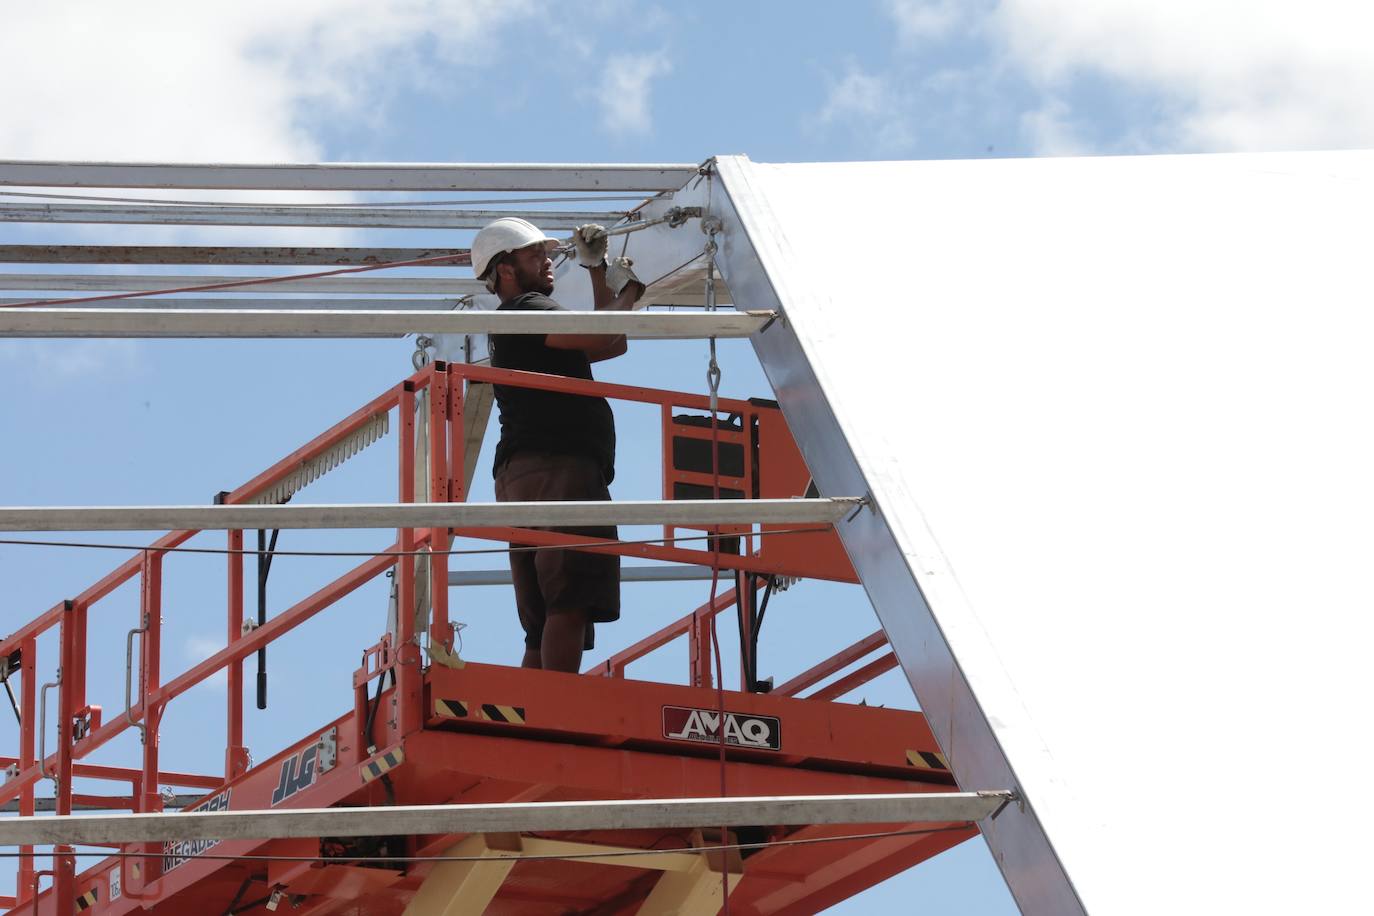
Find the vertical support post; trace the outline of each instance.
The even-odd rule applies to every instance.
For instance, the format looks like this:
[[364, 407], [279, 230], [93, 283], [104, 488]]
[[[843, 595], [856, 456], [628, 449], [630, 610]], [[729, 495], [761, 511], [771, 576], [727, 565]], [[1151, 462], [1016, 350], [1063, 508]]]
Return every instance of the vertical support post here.
[[[429, 488], [431, 502], [446, 502], [451, 501], [448, 439], [450, 432], [448, 425], [450, 388], [447, 366], [443, 361], [434, 362], [430, 384], [429, 411]], [[446, 650], [451, 650], [452, 632], [449, 621], [448, 606], [448, 549], [450, 545], [450, 529], [437, 527], [430, 530], [429, 591], [432, 611], [429, 638], [431, 646], [440, 645]]]
[[464, 378], [451, 363], [448, 370], [449, 467], [449, 501], [466, 501], [465, 463], [465, 399]]
[[[672, 459], [672, 405], [666, 402], [661, 405], [661, 446], [662, 500], [672, 500], [674, 496], [671, 481]], [[663, 528], [664, 538], [669, 539], [674, 537], [676, 529], [672, 526], [665, 524]]]
[[[247, 770], [248, 752], [243, 739], [244, 715], [244, 682], [243, 661], [239, 660], [229, 664], [227, 675], [227, 707], [225, 769], [226, 779], [233, 779]], [[244, 610], [244, 556], [242, 552], [244, 543], [243, 530], [232, 530], [227, 533], [227, 546], [230, 552], [227, 557], [227, 645], [231, 646], [243, 636]]]
[[[161, 586], [163, 553], [155, 550], [145, 550], [142, 556], [140, 610], [144, 632], [140, 641], [140, 678], [142, 702], [143, 762], [134, 811], [154, 814], [163, 810], [159, 790], [159, 736], [162, 705], [157, 696], [160, 690]], [[160, 860], [153, 855], [158, 851], [158, 844], [146, 843], [131, 848], [150, 854], [138, 860], [125, 860], [126, 891], [132, 894], [144, 893], [146, 888], [156, 880], [160, 871]]]
[[[37, 685], [36, 680], [36, 639], [31, 637], [21, 644], [21, 691], [20, 770], [25, 772], [36, 763]], [[32, 845], [21, 846], [16, 893], [21, 902], [29, 897], [34, 886], [35, 876]], [[35, 815], [34, 788], [31, 784], [20, 790], [19, 812], [22, 817]]]
[[141, 605], [142, 623], [146, 629], [140, 644], [140, 676], [143, 701], [144, 742], [142, 776], [142, 795], [136, 810], [147, 813], [162, 811], [159, 790], [159, 732], [161, 705], [156, 698], [160, 688], [161, 583], [162, 555], [159, 551], [144, 551], [141, 581]]
[[712, 610], [708, 605], [704, 611], [700, 612], [692, 622], [689, 632], [689, 645], [690, 685], [709, 688], [713, 686], [711, 641], [710, 634]]
[[[88, 609], [85, 603], [74, 603], [72, 610], [72, 666], [70, 674], [71, 690], [70, 694], [73, 715], [87, 705], [86, 695], [87, 665], [87, 629]], [[64, 684], [67, 679], [64, 672]]]
[[[415, 550], [414, 528], [398, 528], [397, 546], [402, 555], [394, 568], [397, 584], [397, 687], [394, 700], [398, 705], [396, 723], [400, 734], [404, 736], [419, 730], [423, 723], [421, 659], [415, 627], [415, 557], [406, 554]], [[399, 503], [415, 502], [415, 384], [407, 380], [402, 385], [398, 404], [399, 420]]]
[[[57, 777], [55, 808], [57, 816], [70, 815], [72, 811], [73, 737], [73, 723], [76, 710], [76, 688], [80, 686], [80, 678], [75, 676], [78, 629], [76, 605], [68, 599], [64, 603], [59, 632], [60, 647], [58, 716], [57, 721]], [[56, 845], [53, 851], [53, 872], [55, 907], [57, 913], [72, 913], [75, 909], [75, 860], [72, 846]]]

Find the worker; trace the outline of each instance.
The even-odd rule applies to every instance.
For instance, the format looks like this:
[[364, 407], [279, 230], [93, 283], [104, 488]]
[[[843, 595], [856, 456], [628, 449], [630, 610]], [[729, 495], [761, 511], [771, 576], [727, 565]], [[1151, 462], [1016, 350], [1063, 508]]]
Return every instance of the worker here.
[[[612, 412], [605, 399], [499, 384], [494, 387], [501, 429], [493, 469], [497, 501], [610, 500], [608, 487], [614, 478], [615, 434]], [[619, 555], [563, 549], [513, 550], [509, 555], [518, 614], [526, 636], [522, 666], [577, 673], [584, 649], [593, 647], [594, 624], [619, 619]], [[471, 248], [473, 271], [500, 300], [499, 310], [564, 311], [551, 297], [554, 287], [552, 256], [558, 243], [523, 219], [503, 216], [479, 231]], [[626, 353], [625, 335], [559, 333], [542, 335], [491, 334], [491, 366], [592, 380], [591, 364]], [[603, 227], [592, 224], [580, 227], [574, 235], [577, 262], [589, 272], [595, 310], [629, 310], [645, 291], [625, 257], [606, 263], [607, 239]], [[546, 529], [598, 538], [617, 539], [614, 525]]]

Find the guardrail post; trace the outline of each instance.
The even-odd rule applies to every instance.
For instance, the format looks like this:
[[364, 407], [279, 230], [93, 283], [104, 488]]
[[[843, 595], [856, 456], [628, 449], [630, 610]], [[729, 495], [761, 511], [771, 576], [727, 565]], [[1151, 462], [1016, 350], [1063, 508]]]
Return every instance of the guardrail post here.
[[449, 389], [448, 401], [449, 439], [449, 501], [466, 501], [465, 456], [466, 441], [464, 412], [465, 408], [465, 378], [458, 370], [458, 366], [450, 364], [447, 372]]
[[713, 609], [708, 605], [703, 613], [699, 614], [693, 621], [689, 630], [690, 652], [690, 683], [695, 687], [713, 687], [711, 633]]
[[[159, 754], [161, 705], [157, 698], [160, 687], [160, 662], [162, 553], [154, 550], [145, 550], [142, 557], [140, 610], [145, 631], [140, 642], [140, 678], [142, 691], [143, 761], [140, 790], [135, 810], [141, 812], [161, 812], [162, 804], [159, 789]], [[149, 854], [140, 860], [127, 860], [128, 892], [140, 895], [160, 875], [160, 860], [154, 856], [159, 851], [157, 844], [148, 843], [133, 847]]]
[[[429, 432], [429, 470], [430, 501], [436, 502], [451, 502], [448, 438], [453, 435], [448, 426], [450, 393], [449, 374], [445, 363], [440, 361], [433, 364], [430, 385], [428, 428]], [[450, 529], [437, 527], [430, 530], [430, 544], [429, 569], [432, 612], [429, 636], [431, 645], [437, 644], [449, 651], [452, 647], [452, 632], [449, 621], [448, 606], [448, 551], [450, 544]]]
[[[395, 691], [396, 713], [395, 722], [401, 736], [407, 735], [419, 730], [423, 723], [421, 658], [415, 626], [415, 576], [416, 558], [410, 554], [415, 550], [415, 534], [412, 528], [399, 528], [397, 542], [400, 555], [394, 568], [397, 579], [397, 687]], [[399, 503], [415, 502], [415, 385], [411, 380], [402, 383], [398, 404]]]
[[[60, 651], [57, 730], [57, 766], [55, 811], [58, 816], [72, 814], [73, 724], [77, 706], [76, 692], [82, 679], [76, 676], [76, 645], [78, 637], [77, 609], [74, 601], [68, 600], [64, 602], [59, 631]], [[56, 913], [72, 913], [75, 909], [75, 859], [72, 846], [56, 845], [53, 851], [53, 874]]]
[[[248, 770], [248, 751], [243, 742], [243, 686], [243, 664], [241, 660], [229, 664], [227, 675], [227, 714], [225, 764], [225, 778], [230, 781]], [[243, 581], [244, 557], [242, 552], [244, 541], [242, 530], [230, 530], [227, 537], [228, 554], [227, 561], [227, 644], [231, 645], [243, 636], [244, 610], [244, 586]]]
[[[26, 772], [36, 764], [36, 739], [35, 724], [37, 720], [36, 639], [30, 638], [21, 643], [21, 696], [20, 753], [19, 766], [20, 772]], [[16, 891], [16, 895], [21, 903], [32, 895], [35, 877], [32, 845], [21, 846]], [[34, 789], [31, 783], [20, 790], [19, 799], [19, 812], [22, 817], [35, 815]]]

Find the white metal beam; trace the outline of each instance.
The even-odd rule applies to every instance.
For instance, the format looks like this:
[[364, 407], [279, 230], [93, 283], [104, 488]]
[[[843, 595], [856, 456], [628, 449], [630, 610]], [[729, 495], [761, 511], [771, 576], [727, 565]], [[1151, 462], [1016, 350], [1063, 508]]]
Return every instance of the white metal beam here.
[[[24, 274], [2, 273], [0, 277], [0, 289], [13, 290], [113, 292], [158, 290], [212, 285], [271, 278], [258, 275], [111, 275], [89, 274]], [[297, 280], [283, 278], [272, 283], [232, 288], [216, 291], [226, 293], [261, 293], [265, 289], [310, 293], [407, 293], [454, 296], [487, 293], [484, 284], [476, 279], [403, 276], [373, 277], [342, 276]]]
[[976, 822], [995, 813], [1014, 796], [1008, 791], [867, 795], [793, 796], [589, 801], [272, 810], [13, 817], [0, 819], [0, 845], [99, 844], [200, 839], [222, 840], [393, 834], [477, 834], [484, 833], [688, 828], [772, 824], [891, 824]]
[[276, 206], [237, 206], [230, 203], [218, 206], [130, 204], [125, 205], [0, 203], [0, 223], [54, 223], [178, 225], [188, 226], [335, 227], [453, 230], [476, 229], [501, 216], [515, 216], [527, 219], [543, 229], [569, 230], [588, 222], [609, 225], [620, 220], [624, 212], [511, 209], [403, 208]]
[[0, 531], [203, 530], [340, 528], [433, 528], [640, 525], [704, 526], [759, 523], [816, 524], [836, 522], [863, 504], [861, 498], [780, 499], [377, 504], [45, 507], [0, 507]]
[[443, 164], [439, 163], [215, 164], [71, 162], [19, 160], [0, 160], [0, 186], [54, 187], [392, 191], [675, 191], [698, 173], [696, 164]]
[[272, 310], [106, 309], [27, 308], [0, 311], [0, 338], [180, 338], [375, 337], [417, 333], [476, 333], [541, 334], [556, 333], [623, 334], [633, 338], [686, 339], [747, 337], [759, 331], [775, 314], [726, 311], [693, 313], [607, 312], [504, 312], [480, 310], [455, 311]]

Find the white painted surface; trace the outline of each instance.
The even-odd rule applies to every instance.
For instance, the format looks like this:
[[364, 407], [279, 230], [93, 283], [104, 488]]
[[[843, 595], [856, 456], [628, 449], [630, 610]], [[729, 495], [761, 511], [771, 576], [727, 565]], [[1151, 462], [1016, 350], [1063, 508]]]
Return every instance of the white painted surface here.
[[633, 338], [682, 339], [746, 337], [758, 331], [772, 317], [771, 313], [747, 314], [731, 310], [711, 313], [573, 312], [410, 311], [222, 309], [188, 309], [17, 308], [0, 311], [0, 338], [62, 338], [217, 337], [237, 338], [296, 337], [359, 337], [398, 336], [411, 333], [581, 333], [624, 334]]
[[841, 497], [812, 499], [748, 499], [636, 501], [559, 501], [549, 502], [266, 505], [34, 507], [0, 507], [0, 532], [43, 531], [227, 530], [261, 528], [343, 528], [642, 525], [660, 524], [686, 526], [767, 523], [823, 524], [836, 522], [858, 508], [858, 499]]
[[398, 832], [422, 834], [672, 828], [751, 825], [759, 823], [808, 824], [935, 824], [979, 820], [1008, 802], [1005, 792], [931, 792], [881, 795], [790, 796], [608, 800], [242, 811], [189, 811], [158, 813], [12, 817], [0, 819], [0, 844], [11, 845], [54, 843], [102, 843], [210, 838], [235, 839], [376, 835], [382, 827]]
[[1086, 907], [1091, 913], [1352, 912], [1369, 908], [1367, 859], [1370, 663], [1374, 634], [1374, 423], [1374, 280], [1371, 276], [1370, 214], [1374, 212], [1374, 152], [1179, 157], [748, 166], [748, 179], [772, 211], [789, 283], [814, 291], [787, 315], [918, 582], [951, 563], [956, 580], [927, 590], [937, 622]]

